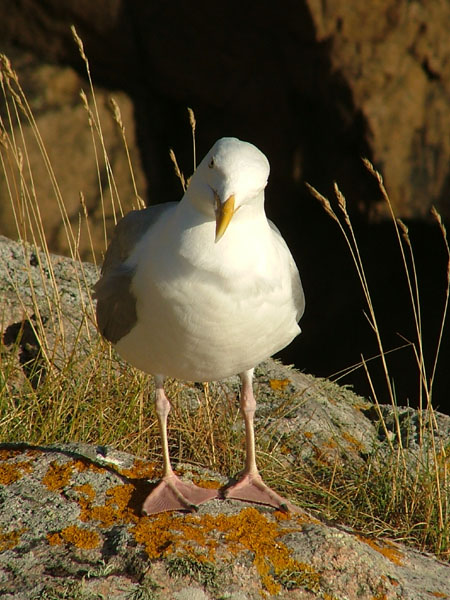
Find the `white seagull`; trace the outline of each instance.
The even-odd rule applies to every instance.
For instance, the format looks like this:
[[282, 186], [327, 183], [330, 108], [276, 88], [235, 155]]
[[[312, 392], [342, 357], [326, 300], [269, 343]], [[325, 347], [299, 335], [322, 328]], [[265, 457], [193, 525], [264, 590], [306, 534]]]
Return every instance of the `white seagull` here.
[[304, 311], [304, 295], [298, 271], [290, 252], [278, 229], [267, 219], [264, 209], [264, 192], [269, 174], [269, 163], [264, 154], [252, 144], [233, 138], [222, 138], [216, 142], [197, 168], [181, 201], [161, 204], [127, 214], [118, 224], [106, 253], [101, 276], [95, 287], [98, 326], [101, 333], [130, 364], [154, 376], [156, 412], [162, 441], [163, 477], [146, 499], [142, 508], [144, 515], [173, 510], [195, 510], [198, 504], [219, 496], [216, 490], [204, 489], [181, 480], [172, 469], [167, 441], [167, 420], [170, 404], [163, 387], [164, 377], [203, 382], [223, 379], [239, 373], [242, 382], [240, 408], [245, 422], [246, 448], [245, 467], [237, 481], [223, 490], [223, 497], [270, 505], [283, 510], [296, 509], [264, 483], [258, 471], [255, 458], [254, 415], [256, 405], [252, 384], [254, 367], [290, 343], [300, 332], [298, 322]]

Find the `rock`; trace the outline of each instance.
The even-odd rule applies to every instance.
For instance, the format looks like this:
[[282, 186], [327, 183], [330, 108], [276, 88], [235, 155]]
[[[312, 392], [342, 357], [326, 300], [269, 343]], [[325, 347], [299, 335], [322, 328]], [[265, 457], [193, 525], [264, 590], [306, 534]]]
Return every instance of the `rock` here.
[[[8, 127], [10, 140], [17, 139], [22, 155], [27, 155], [32, 181], [27, 168], [23, 169], [24, 185], [27, 195], [38, 198], [40, 216], [48, 242], [53, 251], [71, 256], [74, 243], [70, 244], [65, 223], [58, 207], [59, 195], [62, 200], [73, 235], [77, 239], [78, 253], [85, 260], [93, 260], [92, 247], [99, 261], [105, 249], [105, 229], [110, 232], [120, 211], [120, 203], [126, 212], [139, 206], [134, 189], [127, 156], [119, 126], [114, 120], [111, 99], [119, 106], [122, 122], [125, 132], [138, 193], [145, 197], [147, 187], [136, 142], [133, 104], [128, 95], [120, 90], [109, 91], [98, 86], [95, 93], [95, 106], [88, 84], [69, 66], [62, 67], [42, 62], [29, 53], [15, 51], [10, 59], [16, 58], [20, 82], [34, 116], [35, 123], [31, 125], [20, 111], [20, 127], [17, 118], [11, 119], [12, 127]], [[15, 214], [21, 212], [21, 200], [14, 196], [14, 205], [10, 198], [10, 187], [19, 173], [9, 164], [6, 179], [4, 171], [0, 169], [0, 211], [1, 233], [13, 239], [19, 238]], [[43, 140], [58, 187], [58, 193], [36, 139], [35, 127]], [[30, 225], [23, 226], [24, 218], [21, 222], [20, 238], [32, 239]], [[85, 213], [80, 200], [82, 193], [90, 224], [89, 231], [86, 224]], [[90, 116], [80, 97], [81, 90], [85, 90]], [[8, 116], [4, 106], [0, 105], [0, 116], [9, 124]], [[101, 125], [102, 141], [95, 126], [97, 114]], [[35, 235], [38, 228], [33, 224]], [[8, 155], [12, 161], [12, 150]]]
[[450, 150], [450, 139], [441, 133], [442, 123], [447, 123], [450, 86], [450, 45], [442, 44], [443, 30], [450, 22], [450, 6], [437, 1], [424, 6], [419, 2], [393, 2], [386, 0], [365, 7], [359, 3], [338, 0], [328, 4], [308, 2], [316, 33], [316, 43], [327, 45], [327, 56], [330, 62], [330, 71], [345, 80], [354, 105], [353, 119], [358, 112], [364, 123], [364, 134], [372, 159], [382, 173], [392, 202], [401, 217], [426, 217], [431, 206], [438, 205], [445, 215], [449, 216], [449, 204], [443, 199], [449, 192], [448, 170], [442, 161], [448, 161]]
[[77, 343], [79, 350], [89, 352], [91, 337], [97, 335], [92, 319], [92, 302], [90, 290], [98, 277], [98, 269], [91, 264], [83, 263], [64, 257], [50, 256], [43, 251], [27, 243], [14, 242], [0, 235], [0, 285], [2, 301], [2, 312], [0, 326], [4, 348], [10, 349], [15, 353], [17, 366], [9, 381], [19, 394], [23, 382], [22, 371], [27, 377], [31, 375], [31, 383], [37, 386], [49, 363], [44, 357], [52, 356], [52, 361], [57, 368], [61, 368]]
[[[270, 509], [227, 500], [215, 500], [202, 505], [196, 514], [165, 513], [143, 518], [138, 510], [155, 472], [155, 465], [113, 449], [71, 444], [40, 447], [23, 444], [0, 444], [0, 594], [6, 599], [22, 600], [43, 597], [79, 597], [118, 599], [145, 597], [160, 599], [199, 599], [257, 600], [262, 596], [294, 599], [337, 598], [428, 600], [431, 596], [446, 598], [450, 593], [450, 566], [415, 550], [393, 542], [356, 534], [343, 527], [328, 525], [306, 514], [289, 516]], [[206, 470], [178, 465], [178, 470], [201, 485], [222, 484], [222, 480]]]

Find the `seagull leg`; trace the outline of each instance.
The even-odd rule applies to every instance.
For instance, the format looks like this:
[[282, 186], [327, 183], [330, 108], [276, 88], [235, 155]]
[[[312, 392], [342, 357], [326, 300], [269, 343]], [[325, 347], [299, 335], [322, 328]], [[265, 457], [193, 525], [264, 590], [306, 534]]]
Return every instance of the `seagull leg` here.
[[240, 407], [245, 423], [246, 445], [246, 458], [245, 467], [236, 483], [226, 488], [224, 492], [225, 497], [231, 499], [237, 499], [272, 506], [280, 510], [287, 511], [289, 510], [295, 512], [299, 510], [297, 507], [279, 495], [263, 482], [258, 470], [256, 463], [254, 428], [254, 415], [256, 407], [256, 403], [253, 392], [252, 377], [253, 379], [253, 368], [240, 374], [242, 385], [241, 392]]
[[156, 394], [155, 403], [162, 445], [163, 459], [163, 472], [161, 480], [144, 501], [142, 511], [146, 515], [175, 510], [187, 510], [192, 512], [197, 510], [199, 504], [218, 497], [218, 490], [201, 488], [189, 482], [182, 481], [175, 473], [171, 465], [167, 434], [167, 420], [170, 409], [170, 404], [163, 387], [164, 377], [156, 376], [155, 381]]

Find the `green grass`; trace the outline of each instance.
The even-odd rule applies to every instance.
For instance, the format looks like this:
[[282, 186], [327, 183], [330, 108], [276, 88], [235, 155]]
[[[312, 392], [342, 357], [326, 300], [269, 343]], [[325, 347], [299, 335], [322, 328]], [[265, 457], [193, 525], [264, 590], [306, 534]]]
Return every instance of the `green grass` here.
[[[111, 446], [160, 462], [160, 448], [158, 430], [152, 404], [153, 385], [149, 377], [123, 363], [95, 331], [94, 305], [90, 298], [89, 278], [80, 259], [78, 242], [81, 224], [90, 231], [89, 215], [85, 203], [81, 202], [79, 226], [70, 222], [45, 146], [22, 88], [6, 57], [1, 57], [1, 85], [6, 119], [0, 125], [0, 158], [16, 220], [17, 232], [24, 249], [24, 265], [32, 300], [26, 314], [38, 350], [27, 366], [26, 374], [16, 358], [21, 336], [13, 346], [2, 344], [0, 348], [0, 440], [47, 444], [59, 441], [78, 441]], [[363, 264], [345, 200], [336, 186], [337, 209], [315, 190], [310, 189], [345, 236], [365, 295], [367, 315], [377, 341], [394, 417], [394, 430], [390, 431], [377, 399], [379, 394], [372, 384], [372, 398], [379, 421], [380, 435], [387, 441], [366, 455], [362, 466], [345, 459], [298, 464], [288, 460], [270, 419], [260, 419], [257, 430], [258, 460], [268, 483], [303, 507], [315, 510], [329, 519], [346, 524], [367, 535], [391, 537], [433, 552], [442, 559], [450, 559], [450, 518], [449, 448], [440, 443], [432, 401], [434, 375], [438, 358], [442, 327], [432, 365], [426, 365], [423, 354], [419, 294], [412, 246], [406, 227], [395, 216], [379, 175], [368, 162], [366, 167], [378, 181], [392, 215], [394, 230], [408, 279], [417, 337], [411, 343], [416, 355], [420, 386], [417, 392], [420, 403], [419, 449], [413, 462], [402, 439], [402, 429], [393, 386]], [[169, 381], [167, 392], [174, 405], [168, 422], [171, 451], [179, 460], [212, 468], [226, 475], [234, 474], [243, 467], [243, 435], [236, 390], [219, 383], [205, 386]], [[39, 210], [40, 202], [29, 167], [28, 148], [36, 144], [39, 148], [65, 229], [71, 257], [79, 266], [77, 273], [80, 296], [80, 320], [75, 323], [76, 336], [70, 333], [65, 312], [49, 252], [45, 229]], [[103, 206], [112, 207], [115, 220], [132, 207], [143, 206], [138, 191], [126, 203], [121, 200], [108, 159], [91, 81], [89, 92], [81, 94], [94, 147], [105, 155], [109, 185], [102, 195]], [[46, 291], [44, 304], [38, 300], [27, 252], [29, 247], [34, 248], [42, 285]], [[282, 419], [300, 406], [300, 399], [284, 398], [276, 408], [276, 419]], [[115, 120], [123, 138], [125, 156], [129, 155], [119, 107], [114, 105]], [[284, 434], [283, 445], [288, 447], [298, 445], [298, 431]], [[437, 232], [448, 250], [446, 231], [436, 211]], [[362, 357], [361, 365], [371, 383], [371, 361]], [[89, 65], [80, 40], [75, 37], [90, 78]], [[193, 134], [195, 163], [195, 119], [191, 111], [189, 117]], [[441, 307], [443, 324], [446, 317], [448, 294], [445, 306]], [[99, 249], [92, 248], [93, 263]], [[134, 183], [133, 168], [130, 162], [130, 177]], [[46, 323], [44, 311], [51, 316]], [[16, 290], [20, 301], [21, 290]]]

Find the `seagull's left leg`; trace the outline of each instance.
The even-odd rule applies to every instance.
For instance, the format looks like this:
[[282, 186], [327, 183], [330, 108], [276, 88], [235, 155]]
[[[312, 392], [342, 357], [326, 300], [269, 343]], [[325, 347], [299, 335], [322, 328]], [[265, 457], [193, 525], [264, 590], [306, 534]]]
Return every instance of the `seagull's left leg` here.
[[245, 423], [246, 445], [246, 458], [245, 467], [236, 483], [226, 488], [224, 494], [226, 498], [235, 499], [269, 505], [281, 510], [299, 511], [298, 508], [279, 495], [263, 482], [258, 470], [256, 463], [254, 429], [254, 415], [256, 407], [256, 402], [254, 397], [252, 381], [253, 377], [253, 368], [240, 374], [242, 385], [240, 403], [240, 407]]
[[164, 378], [160, 376], [155, 376], [155, 403], [162, 445], [163, 459], [163, 472], [161, 480], [145, 500], [141, 511], [146, 515], [175, 510], [181, 510], [196, 511], [197, 505], [219, 496], [217, 490], [198, 487], [192, 483], [183, 481], [175, 474], [171, 465], [168, 443], [167, 430], [167, 420], [170, 409], [170, 403], [165, 393], [163, 385]]

